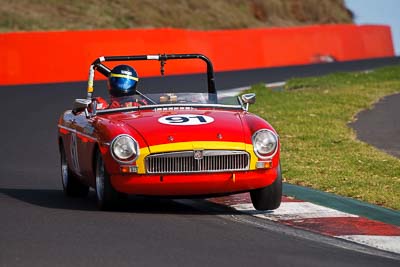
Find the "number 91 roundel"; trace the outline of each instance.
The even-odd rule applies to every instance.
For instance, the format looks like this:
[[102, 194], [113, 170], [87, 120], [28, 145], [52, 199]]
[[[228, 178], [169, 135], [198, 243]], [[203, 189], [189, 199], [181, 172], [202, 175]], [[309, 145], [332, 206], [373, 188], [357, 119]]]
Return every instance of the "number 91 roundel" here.
[[193, 125], [199, 125], [211, 123], [215, 120], [211, 117], [203, 115], [189, 114], [178, 114], [176, 115], [171, 115], [162, 117], [158, 119], [159, 122], [163, 124], [174, 125], [184, 126]]

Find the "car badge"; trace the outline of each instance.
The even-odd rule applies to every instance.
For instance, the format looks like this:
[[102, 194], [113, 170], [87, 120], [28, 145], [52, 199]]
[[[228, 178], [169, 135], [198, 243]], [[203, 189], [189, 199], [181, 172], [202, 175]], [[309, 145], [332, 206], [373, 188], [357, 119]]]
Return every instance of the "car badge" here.
[[203, 159], [203, 151], [201, 150], [195, 150], [194, 153], [194, 158], [195, 160], [199, 160]]

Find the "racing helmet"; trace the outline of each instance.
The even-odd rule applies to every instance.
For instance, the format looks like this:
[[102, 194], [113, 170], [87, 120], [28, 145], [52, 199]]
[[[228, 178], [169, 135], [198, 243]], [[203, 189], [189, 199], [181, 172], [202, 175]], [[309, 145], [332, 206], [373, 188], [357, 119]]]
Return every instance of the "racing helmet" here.
[[112, 69], [109, 75], [108, 80], [108, 86], [109, 94], [113, 97], [118, 97], [129, 96], [135, 94], [138, 81], [139, 80], [138, 75], [134, 68], [130, 66], [126, 65], [118, 65]]

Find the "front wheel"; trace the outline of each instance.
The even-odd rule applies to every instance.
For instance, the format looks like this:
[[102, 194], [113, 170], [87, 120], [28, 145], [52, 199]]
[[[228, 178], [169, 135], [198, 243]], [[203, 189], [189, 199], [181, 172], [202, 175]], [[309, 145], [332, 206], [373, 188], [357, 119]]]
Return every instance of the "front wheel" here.
[[67, 196], [76, 197], [84, 197], [88, 195], [89, 190], [89, 186], [86, 185], [81, 183], [77, 177], [73, 174], [68, 165], [64, 148], [61, 144], [60, 150], [61, 162], [61, 179], [62, 181], [63, 191]]
[[120, 195], [113, 187], [110, 180], [110, 177], [105, 167], [103, 159], [99, 151], [96, 157], [96, 195], [98, 208], [101, 210], [112, 210], [115, 206], [118, 200]]
[[281, 202], [282, 194], [282, 181], [281, 168], [279, 163], [277, 170], [277, 176], [275, 181], [271, 185], [258, 189], [250, 191], [251, 198], [253, 206], [257, 210], [272, 210], [276, 209], [280, 206]]

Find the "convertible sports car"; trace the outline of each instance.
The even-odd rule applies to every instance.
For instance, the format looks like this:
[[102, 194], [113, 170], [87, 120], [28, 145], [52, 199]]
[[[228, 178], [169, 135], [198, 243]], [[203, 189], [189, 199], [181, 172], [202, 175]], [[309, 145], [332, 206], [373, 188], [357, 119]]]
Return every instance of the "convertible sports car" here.
[[[246, 192], [250, 192], [253, 205], [257, 210], [270, 210], [278, 208], [281, 202], [282, 190], [282, 181], [279, 157], [280, 145], [277, 133], [269, 123], [248, 111], [249, 104], [255, 103], [255, 94], [246, 94], [229, 99], [218, 97], [214, 80], [213, 66], [208, 58], [200, 54], [164, 54], [158, 55], [118, 56], [100, 57], [90, 65], [87, 99], [75, 99], [72, 110], [65, 111], [61, 116], [58, 123], [58, 140], [61, 159], [61, 171], [63, 190], [67, 196], [87, 196], [90, 186], [95, 189], [99, 209], [105, 210], [112, 209], [120, 197], [128, 194], [180, 198], [200, 198]], [[159, 61], [162, 75], [166, 61], [174, 60], [178, 63], [188, 59], [197, 62], [205, 61], [207, 68], [207, 83], [203, 93], [181, 92], [147, 93], [139, 87], [134, 97], [144, 99], [145, 104], [115, 108], [106, 105], [94, 96], [93, 82], [96, 71], [107, 77], [110, 75], [110, 69], [102, 63], [110, 61], [142, 61], [141, 64], [151, 61]]]

